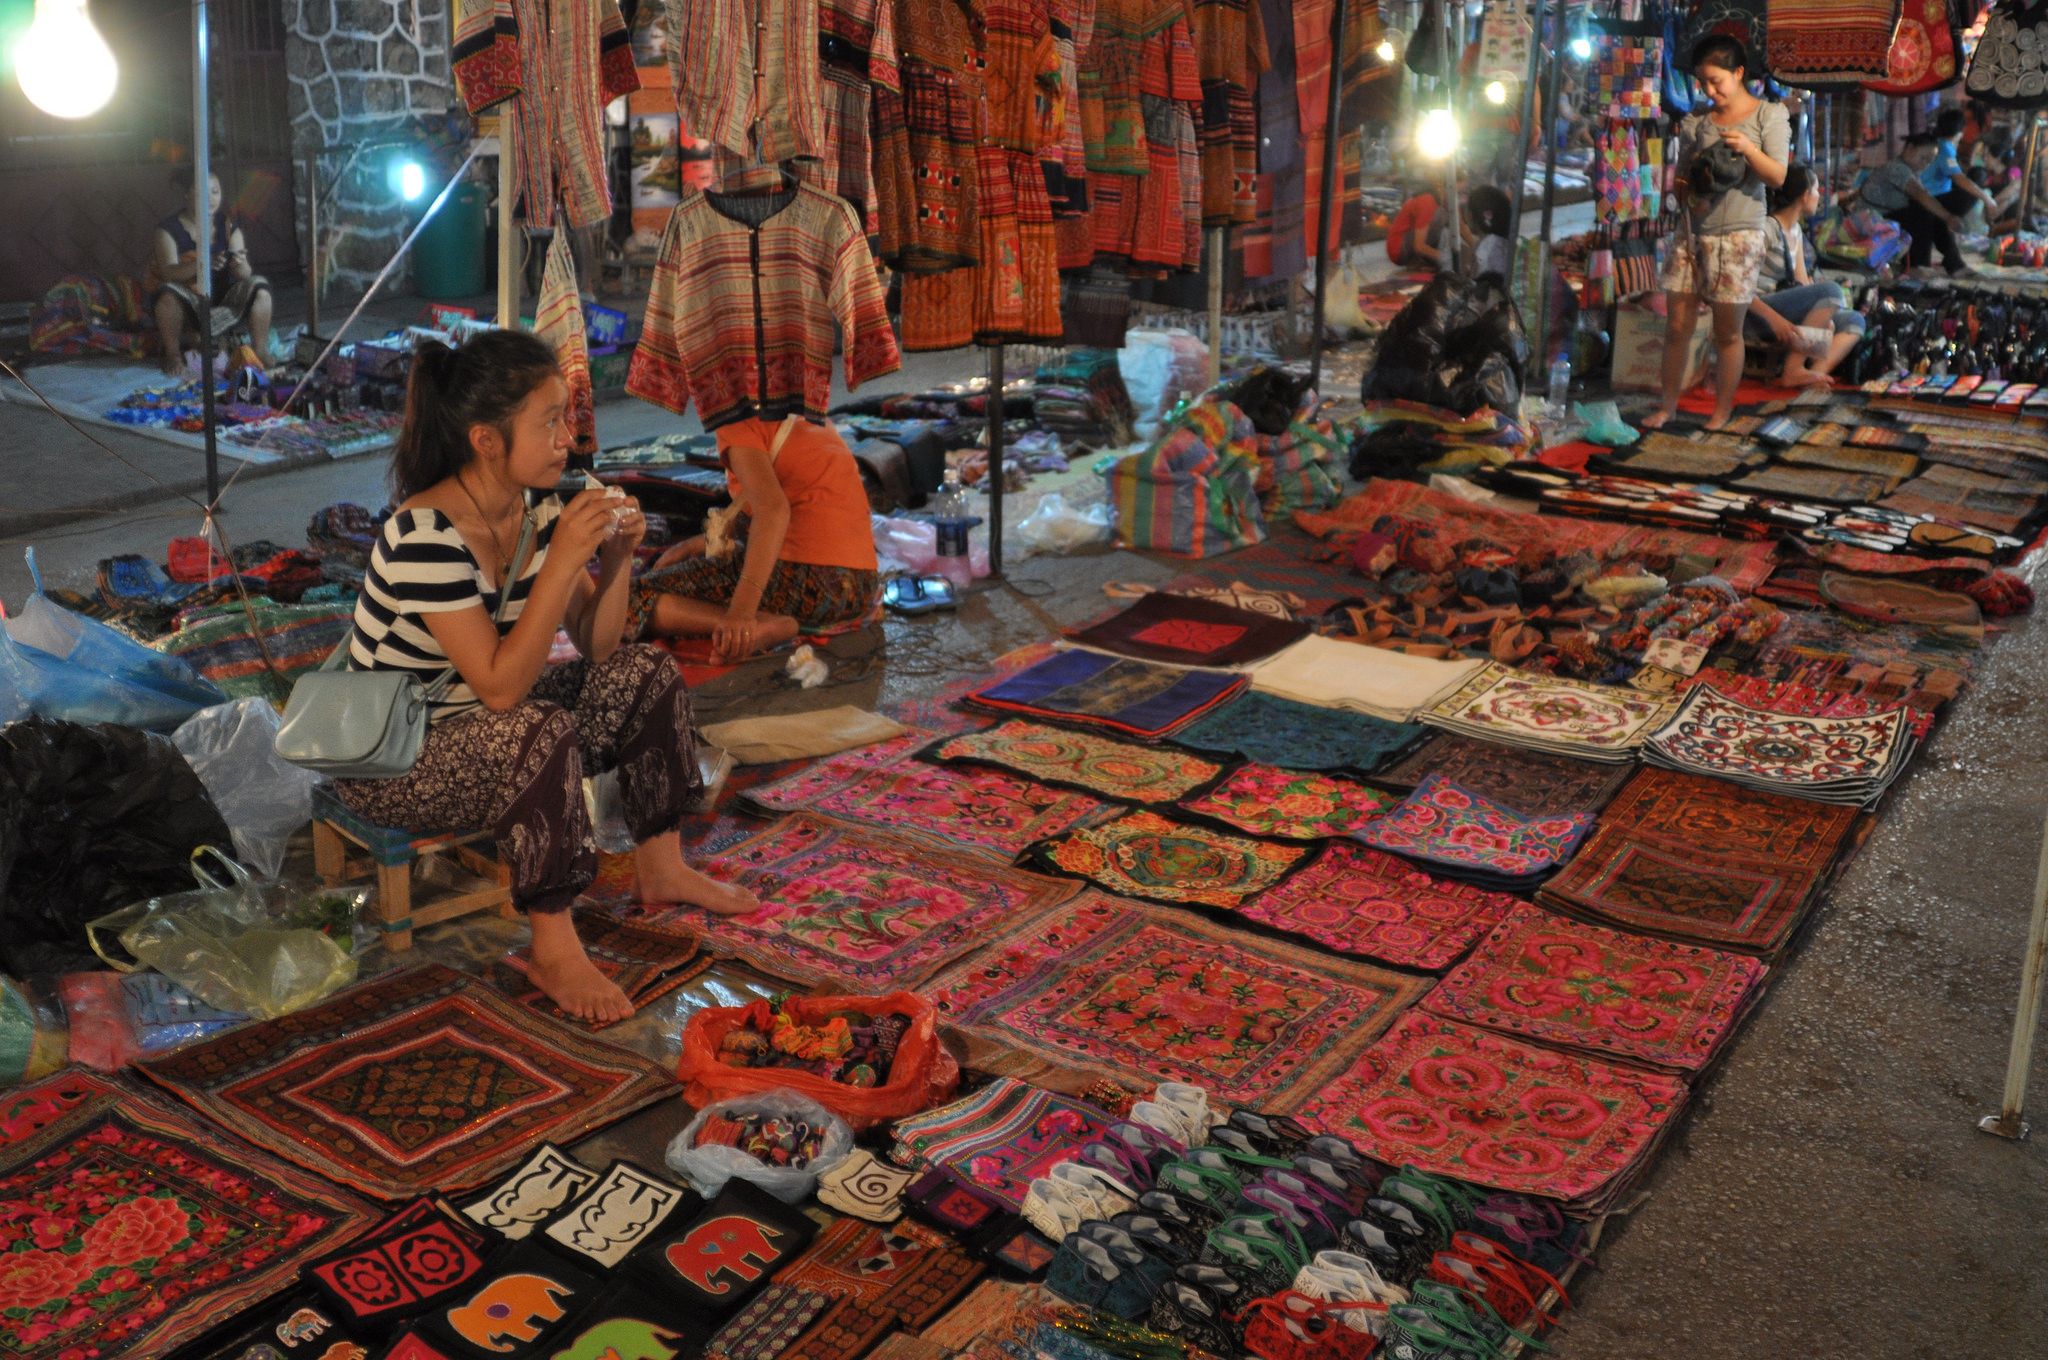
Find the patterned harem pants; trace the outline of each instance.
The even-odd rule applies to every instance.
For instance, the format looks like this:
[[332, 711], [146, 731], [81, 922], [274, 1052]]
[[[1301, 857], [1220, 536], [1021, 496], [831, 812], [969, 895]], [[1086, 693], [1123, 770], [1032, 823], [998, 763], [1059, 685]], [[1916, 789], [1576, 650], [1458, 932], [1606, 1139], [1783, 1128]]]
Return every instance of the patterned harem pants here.
[[674, 830], [702, 790], [689, 697], [672, 657], [652, 646], [625, 645], [599, 664], [580, 660], [544, 670], [525, 701], [502, 713], [480, 708], [433, 723], [412, 771], [393, 779], [334, 781], [333, 791], [350, 809], [375, 822], [425, 835], [489, 827], [513, 878], [513, 902], [524, 911], [560, 911], [595, 879], [597, 854], [580, 783], [585, 773], [617, 768], [627, 824], [636, 842]]

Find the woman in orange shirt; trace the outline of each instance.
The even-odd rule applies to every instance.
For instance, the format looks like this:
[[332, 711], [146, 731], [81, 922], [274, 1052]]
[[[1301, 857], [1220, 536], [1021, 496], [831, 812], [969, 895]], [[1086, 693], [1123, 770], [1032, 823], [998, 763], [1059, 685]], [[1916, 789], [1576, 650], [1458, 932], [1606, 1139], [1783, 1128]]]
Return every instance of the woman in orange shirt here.
[[718, 661], [733, 661], [788, 642], [799, 633], [857, 619], [873, 608], [881, 587], [866, 494], [855, 459], [834, 427], [793, 416], [780, 421], [746, 419], [722, 426], [716, 433], [734, 503], [725, 523], [737, 526], [732, 544], [715, 543], [700, 535], [669, 549], [633, 587], [631, 625], [639, 632], [681, 637], [710, 637]]

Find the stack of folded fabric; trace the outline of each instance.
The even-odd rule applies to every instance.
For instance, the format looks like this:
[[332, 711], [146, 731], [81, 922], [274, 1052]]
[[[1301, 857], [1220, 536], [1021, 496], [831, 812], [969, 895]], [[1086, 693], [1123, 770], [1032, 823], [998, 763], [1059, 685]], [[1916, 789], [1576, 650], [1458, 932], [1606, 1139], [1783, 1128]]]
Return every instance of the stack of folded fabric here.
[[1301, 703], [1362, 712], [1389, 722], [1405, 723], [1471, 678], [1484, 664], [1476, 660], [1439, 660], [1312, 635], [1293, 644], [1251, 670], [1252, 689]]
[[1224, 672], [1165, 667], [1089, 651], [1076, 650], [1058, 653], [966, 696], [967, 704], [1003, 713], [1021, 713], [1042, 719], [1110, 730], [1143, 740], [1156, 740], [1176, 731], [1245, 690], [1245, 677]]
[[1369, 846], [1401, 856], [1438, 874], [1505, 893], [1535, 888], [1569, 859], [1598, 819], [1590, 813], [1529, 818], [1433, 775], [1397, 807], [1364, 825], [1354, 837]]
[[1544, 906], [1640, 933], [1771, 956], [1785, 944], [1815, 898], [1859, 820], [1854, 808], [1742, 788], [1725, 780], [1652, 768], [1638, 771], [1601, 816], [1600, 824], [1566, 869], [1546, 885], [1536, 900]]
[[1310, 625], [1199, 598], [1159, 591], [1142, 596], [1118, 615], [1067, 634], [1075, 646], [1165, 665], [1232, 670], [1245, 670], [1307, 636]]
[[1554, 677], [1490, 663], [1418, 716], [1421, 723], [1484, 740], [1607, 764], [1628, 762], [1648, 736], [1669, 721], [1678, 702], [1670, 697]]
[[1648, 762], [1671, 769], [1718, 777], [1754, 790], [1847, 805], [1873, 807], [1906, 768], [1917, 744], [1913, 713], [1902, 707], [1854, 717], [1820, 717], [1770, 712], [1748, 706], [1709, 686], [1690, 689], [1675, 713], [1649, 737], [1643, 751]]

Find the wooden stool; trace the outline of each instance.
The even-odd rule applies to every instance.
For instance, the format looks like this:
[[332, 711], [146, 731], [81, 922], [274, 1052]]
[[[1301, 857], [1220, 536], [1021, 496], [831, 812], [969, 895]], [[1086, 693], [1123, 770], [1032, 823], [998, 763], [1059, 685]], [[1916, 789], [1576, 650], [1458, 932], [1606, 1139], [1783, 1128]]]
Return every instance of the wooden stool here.
[[[507, 920], [520, 915], [511, 903], [511, 871], [490, 854], [474, 848], [477, 842], [490, 840], [491, 832], [479, 831], [419, 837], [403, 830], [378, 826], [350, 811], [323, 786], [314, 791], [313, 829], [316, 872], [327, 887], [365, 878], [374, 867], [377, 890], [375, 908], [382, 929], [384, 947], [395, 953], [411, 949], [413, 930], [479, 911], [494, 909]], [[414, 905], [415, 882], [442, 890], [431, 900]]]

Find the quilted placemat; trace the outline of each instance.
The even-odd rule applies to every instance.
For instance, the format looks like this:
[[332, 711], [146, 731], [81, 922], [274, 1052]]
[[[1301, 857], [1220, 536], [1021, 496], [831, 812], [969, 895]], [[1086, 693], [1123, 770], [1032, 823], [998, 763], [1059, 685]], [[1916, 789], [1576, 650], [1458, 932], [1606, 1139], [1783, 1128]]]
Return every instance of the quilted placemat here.
[[1146, 745], [1015, 718], [991, 728], [944, 737], [924, 748], [920, 755], [939, 764], [989, 765], [1045, 785], [1074, 788], [1119, 803], [1170, 803], [1221, 776], [1226, 766], [1168, 745]]
[[1117, 895], [1171, 904], [1198, 904], [1234, 910], [1277, 884], [1311, 852], [1308, 846], [1255, 839], [1141, 810], [1034, 845], [1023, 855], [1023, 863], [1055, 873], [1088, 879]]

